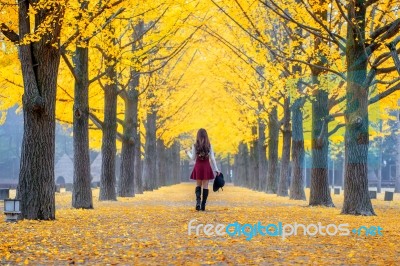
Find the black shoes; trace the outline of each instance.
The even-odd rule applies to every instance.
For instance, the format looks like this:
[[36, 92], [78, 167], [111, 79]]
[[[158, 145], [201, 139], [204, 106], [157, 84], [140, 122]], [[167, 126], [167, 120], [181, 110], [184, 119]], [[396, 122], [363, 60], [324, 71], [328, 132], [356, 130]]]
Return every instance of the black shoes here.
[[201, 187], [199, 186], [197, 186], [195, 190], [196, 198], [196, 210], [200, 211], [198, 210], [200, 210], [201, 194]]
[[201, 204], [201, 210], [204, 211], [205, 211], [205, 207], [206, 203], [208, 197], [209, 189], [203, 189], [203, 198]]

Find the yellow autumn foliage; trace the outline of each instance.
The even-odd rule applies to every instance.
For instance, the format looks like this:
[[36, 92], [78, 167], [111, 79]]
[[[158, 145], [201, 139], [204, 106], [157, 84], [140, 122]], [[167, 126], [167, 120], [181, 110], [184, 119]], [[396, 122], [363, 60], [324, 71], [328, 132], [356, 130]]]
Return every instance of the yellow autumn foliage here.
[[[297, 93], [295, 85], [300, 78], [306, 83], [311, 83], [312, 72], [305, 62], [316, 63], [318, 59], [314, 46], [314, 37], [303, 31], [299, 39], [297, 23], [285, 21], [260, 1], [238, 0], [217, 1], [181, 0], [153, 1], [117, 1], [89, 2], [86, 11], [81, 8], [82, 1], [72, 0], [66, 2], [60, 44], [64, 46], [66, 55], [70, 60], [77, 46], [89, 47], [89, 78], [94, 79], [105, 70], [104, 53], [117, 59], [118, 87], [123, 88], [129, 80], [131, 67], [142, 73], [139, 86], [140, 96], [139, 123], [141, 132], [145, 135], [144, 124], [147, 112], [157, 108], [158, 122], [157, 136], [168, 145], [178, 138], [182, 141], [182, 149], [188, 148], [194, 140], [197, 129], [202, 127], [207, 129], [217, 153], [223, 156], [235, 152], [240, 141], [249, 143], [253, 138], [251, 130], [258, 118], [267, 121], [269, 111], [277, 104], [280, 119], [284, 114], [280, 105], [283, 96], [290, 95], [292, 102], [300, 96], [307, 96], [308, 100], [303, 109], [306, 118], [304, 122], [306, 151], [311, 148], [310, 131], [311, 101], [316, 90], [326, 90], [332, 98], [340, 99], [345, 96], [345, 82], [339, 75], [326, 71], [319, 75], [320, 86], [305, 86], [303, 95]], [[328, 38], [327, 28], [335, 33], [343, 45], [346, 38], [346, 22], [336, 1], [328, 5], [326, 1], [311, 0], [307, 1], [285, 0], [276, 4], [291, 15], [294, 20], [321, 33], [323, 37]], [[0, 36], [0, 123], [6, 119], [5, 112], [16, 104], [20, 106], [23, 91], [21, 73], [16, 46]], [[74, 94], [74, 78], [63, 59], [59, 71], [56, 109], [58, 121], [66, 127], [71, 126]], [[400, 18], [394, 1], [382, 0], [367, 9], [366, 29], [368, 33]], [[372, 124], [384, 121], [384, 132], [389, 132], [387, 121], [394, 119], [386, 114], [398, 107], [399, 91], [398, 91], [370, 106], [370, 120]], [[329, 69], [340, 74], [345, 73], [347, 68], [344, 52], [335, 43], [324, 41], [319, 47], [320, 53], [325, 54]], [[98, 81], [90, 83], [89, 102], [91, 112], [101, 120], [103, 119], [104, 93]], [[17, 32], [17, 8], [14, 1], [8, 0], [1, 3], [0, 22]], [[388, 83], [399, 77], [396, 71], [384, 72], [377, 74], [374, 84], [370, 89], [370, 98], [388, 89]], [[131, 51], [133, 27], [142, 20], [146, 29], [142, 49]], [[101, 131], [91, 122], [90, 148], [99, 150], [101, 146]], [[45, 23], [25, 38], [27, 43], [35, 41], [48, 30], [50, 25]], [[40, 9], [50, 7], [53, 1], [40, 1], [31, 9], [30, 16], [34, 16]], [[369, 67], [382, 55], [388, 52], [386, 45], [381, 45], [370, 59]], [[329, 19], [318, 24], [310, 14], [327, 11]], [[344, 127], [331, 136], [332, 143], [343, 143]], [[345, 100], [330, 109], [331, 114], [343, 113]], [[125, 109], [123, 101], [118, 99], [118, 118], [123, 120]], [[329, 126], [330, 130], [345, 122], [343, 116], [338, 116]], [[303, 62], [301, 73], [285, 73], [299, 62]], [[380, 70], [394, 66], [390, 57], [380, 65]], [[371, 124], [371, 139], [383, 133]], [[100, 80], [104, 85], [112, 81], [103, 77]], [[114, 37], [118, 40], [114, 46], [110, 42]], [[123, 132], [120, 124], [117, 131]], [[118, 149], [122, 144], [118, 141]]]
[[[305, 202], [288, 200], [287, 198], [227, 185], [221, 193], [210, 193], [205, 213], [194, 210], [194, 183], [184, 183], [177, 185], [164, 187], [152, 192], [146, 192], [133, 198], [118, 198], [118, 202], [98, 202], [98, 189], [93, 190], [95, 210], [71, 209], [70, 204], [71, 192], [56, 193], [57, 220], [51, 222], [26, 220], [15, 223], [7, 223], [0, 220], [0, 264], [59, 265], [75, 264], [82, 265], [106, 264], [141, 265], [206, 265], [210, 264], [251, 265], [269, 264], [288, 265], [296, 264], [335, 265], [351, 264], [360, 265], [396, 265], [400, 256], [398, 245], [400, 238], [398, 227], [400, 220], [400, 199], [397, 193], [393, 202], [384, 202], [382, 193], [373, 202], [377, 216], [372, 217], [341, 215], [340, 210], [344, 195], [332, 195], [336, 208], [316, 207], [307, 207]], [[235, 222], [252, 225], [260, 221], [264, 225], [271, 223], [295, 224], [348, 224], [350, 229], [362, 226], [381, 226], [383, 235], [369, 236], [353, 234], [346, 236], [305, 236], [301, 234], [287, 238], [257, 235], [248, 241], [245, 236], [206, 236], [201, 230], [197, 237], [194, 231], [188, 236], [188, 224], [191, 219], [196, 219], [193, 225], [210, 223], [215, 225], [219, 223], [227, 225]]]

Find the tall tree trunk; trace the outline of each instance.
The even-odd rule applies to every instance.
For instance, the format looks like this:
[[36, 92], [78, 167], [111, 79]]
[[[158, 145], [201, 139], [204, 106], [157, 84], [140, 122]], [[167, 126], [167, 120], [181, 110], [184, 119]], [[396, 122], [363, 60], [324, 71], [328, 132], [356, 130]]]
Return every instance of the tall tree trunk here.
[[258, 160], [259, 144], [257, 130], [257, 126], [253, 126], [252, 129], [253, 141], [251, 142], [250, 153], [250, 162], [251, 166], [250, 170], [251, 172], [250, 179], [251, 177], [251, 182], [249, 185], [250, 188], [256, 190], [258, 189], [259, 179], [259, 158]]
[[156, 113], [157, 112], [153, 111], [147, 114], [146, 125], [145, 123], [146, 129], [145, 157], [144, 159], [143, 174], [144, 190], [151, 190], [155, 188], [156, 174]]
[[60, 60], [60, 51], [58, 50], [61, 25], [64, 10], [61, 4], [55, 3], [51, 9], [40, 10], [35, 16], [35, 22], [30, 24], [29, 7], [29, 0], [18, 3], [19, 23], [19, 40], [23, 39], [25, 35], [31, 33], [30, 25], [40, 25], [50, 18], [53, 28], [37, 42], [19, 46], [19, 57], [21, 64], [24, 89], [24, 94], [22, 98], [24, 119], [24, 130], [21, 151], [19, 181], [17, 189], [17, 198], [21, 200], [21, 217], [29, 219], [50, 220], [55, 219], [55, 191], [54, 168], [55, 138], [55, 110], [57, 79]]
[[[240, 178], [239, 180], [235, 178], [240, 174], [238, 172], [239, 168], [238, 166], [240, 162], [239, 160], [240, 160], [239, 154], [235, 154], [234, 157], [234, 163], [232, 167], [233, 174], [233, 178], [232, 183], [236, 186], [241, 186], [240, 182]], [[240, 147], [239, 145], [238, 149]]]
[[[322, 69], [315, 67], [311, 67], [312, 75], [312, 82], [318, 89], [315, 96], [316, 98], [312, 103], [312, 151], [310, 197], [309, 205], [314, 206], [320, 205], [330, 207], [334, 207], [330, 194], [328, 174], [328, 147], [329, 143], [328, 138], [329, 109], [328, 104], [328, 92], [322, 88], [318, 77], [323, 73]], [[326, 54], [321, 46], [322, 41], [319, 37], [315, 37], [314, 42], [314, 51], [317, 56], [317, 66], [326, 67]], [[321, 17], [323, 21], [328, 21], [328, 15], [327, 10], [328, 2], [325, 0], [319, 0], [320, 7], [327, 7], [317, 12], [317, 15]]]
[[293, 178], [291, 182], [290, 189], [290, 199], [301, 200], [306, 200], [304, 188], [304, 181], [303, 172], [305, 152], [304, 147], [303, 122], [303, 116], [301, 108], [302, 108], [304, 101], [301, 97], [295, 101], [292, 108], [292, 151], [293, 173]]
[[180, 154], [179, 156], [180, 149], [180, 145], [178, 141], [174, 141], [174, 142], [171, 147], [171, 164], [169, 167], [171, 170], [171, 174], [172, 178], [170, 182], [167, 185], [175, 184], [180, 183]]
[[103, 131], [101, 153], [102, 151], [102, 156], [101, 179], [99, 200], [116, 200], [116, 175], [115, 171], [116, 163], [116, 144], [117, 122], [116, 116], [117, 114], [117, 108], [118, 86], [116, 82], [116, 71], [114, 66], [109, 66], [107, 70], [107, 77], [111, 79], [114, 83], [105, 85], [104, 92], [104, 114]]
[[156, 162], [157, 160], [156, 167], [156, 188], [160, 187], [165, 185], [169, 177], [169, 172], [167, 168], [165, 167], [166, 165], [166, 160], [168, 159], [168, 155], [169, 151], [166, 148], [162, 139], [157, 139], [156, 144]]
[[375, 215], [371, 202], [368, 189], [367, 167], [368, 159], [369, 132], [368, 103], [368, 91], [364, 84], [366, 79], [367, 67], [367, 59], [364, 48], [365, 32], [366, 0], [360, 0], [358, 1], [350, 1], [348, 5], [348, 13], [349, 19], [355, 23], [347, 26], [346, 58], [348, 70], [347, 71], [346, 106], [345, 119], [346, 123], [345, 144], [345, 166], [346, 170], [345, 175], [345, 179], [344, 202], [342, 210], [342, 214], [367, 215]]
[[266, 139], [265, 132], [266, 126], [264, 122], [261, 118], [258, 118], [258, 163], [259, 167], [258, 178], [258, 190], [263, 191], [265, 191], [267, 175], [267, 169], [266, 148]]
[[284, 110], [283, 127], [282, 131], [283, 135], [283, 140], [282, 153], [281, 164], [280, 177], [278, 187], [277, 196], [288, 196], [288, 183], [290, 164], [291, 139], [291, 133], [290, 122], [291, 118], [290, 105], [290, 98], [286, 97], [284, 100]]
[[135, 192], [134, 189], [134, 144], [135, 140], [134, 123], [134, 110], [138, 107], [135, 107], [135, 101], [131, 95], [135, 91], [128, 91], [126, 94], [124, 99], [125, 103], [125, 117], [123, 127], [124, 132], [123, 134], [121, 154], [121, 158], [120, 175], [118, 187], [118, 196], [123, 197], [133, 197]]
[[175, 184], [175, 180], [178, 173], [174, 170], [176, 170], [180, 169], [175, 167], [177, 167], [176, 163], [175, 150], [175, 146], [174, 148], [175, 143], [174, 143], [168, 148], [169, 150], [169, 152], [167, 156], [168, 159], [165, 166], [168, 170], [169, 174], [169, 179], [167, 179], [166, 185], [168, 185]]
[[378, 138], [380, 139], [378, 140], [380, 143], [378, 153], [378, 164], [376, 173], [377, 179], [377, 193], [381, 193], [382, 183], [382, 150], [379, 150], [382, 148], [381, 141], [382, 143], [382, 138]]
[[[296, 99], [292, 107], [292, 178], [290, 184], [290, 199], [301, 200], [306, 200], [304, 188], [304, 179], [303, 174], [305, 155], [304, 144], [303, 121], [303, 117], [302, 108], [305, 102], [305, 97], [301, 97]], [[298, 43], [294, 45], [292, 52], [294, 57], [297, 53], [301, 53], [302, 40], [296, 36], [302, 36], [302, 29], [299, 27], [295, 29], [295, 39]], [[302, 72], [302, 66], [299, 64], [294, 64], [292, 67], [292, 72], [293, 74], [301, 76]], [[296, 83], [296, 88], [298, 93], [303, 92], [303, 87], [300, 78]], [[300, 3], [300, 0], [296, 0], [296, 3]]]
[[[381, 137], [379, 137], [377, 141], [378, 141], [378, 163], [376, 177], [377, 175], [377, 193], [381, 193], [382, 177], [382, 158], [383, 154], [382, 149], [383, 138]], [[379, 122], [379, 128], [381, 134], [382, 132], [383, 121], [381, 119]]]
[[165, 163], [166, 164], [165, 166], [168, 170], [169, 176], [167, 180], [165, 185], [170, 185], [174, 183], [174, 178], [175, 178], [174, 174], [175, 174], [174, 170], [175, 166], [174, 149], [172, 145], [168, 148], [167, 159]]
[[278, 153], [279, 131], [279, 124], [277, 111], [277, 107], [274, 107], [269, 115], [269, 121], [268, 125], [269, 129], [268, 152], [268, 166], [267, 181], [266, 192], [270, 194], [274, 194], [277, 192], [278, 160]]
[[89, 209], [93, 208], [92, 192], [91, 187], [90, 163], [89, 150], [89, 131], [88, 127], [89, 121], [89, 101], [88, 97], [89, 83], [89, 74], [88, 70], [89, 58], [89, 49], [77, 46], [74, 57], [73, 57], [75, 77], [76, 77], [74, 95], [73, 124], [73, 135], [74, 157], [74, 174], [73, 179], [72, 206], [75, 208], [80, 208]]
[[[318, 206], [320, 205], [330, 207], [334, 207], [331, 196], [329, 187], [328, 170], [328, 119], [329, 111], [327, 107], [328, 105], [328, 93], [322, 90], [318, 90], [315, 95], [315, 99], [312, 103], [312, 150], [311, 181], [309, 205], [314, 206]], [[314, 79], [314, 83], [318, 83], [315, 76]]]
[[141, 139], [139, 127], [138, 125], [136, 130], [134, 148], [135, 149], [134, 156], [134, 178], [135, 182], [136, 194], [143, 194], [142, 170], [141, 147]]
[[125, 102], [125, 108], [124, 131], [122, 143], [120, 174], [118, 189], [118, 195], [122, 197], [133, 197], [135, 193], [135, 173], [136, 153], [139, 152], [140, 157], [140, 150], [137, 152], [136, 146], [139, 141], [138, 136], [138, 108], [139, 94], [138, 90], [139, 82], [139, 75], [137, 75], [136, 71], [132, 70], [132, 78], [128, 86], [128, 91], [122, 95]]
[[239, 145], [239, 150], [237, 164], [236, 161], [237, 167], [237, 174], [235, 178], [235, 183], [241, 186], [248, 187], [249, 185], [249, 160], [248, 147], [246, 143], [241, 142]]
[[[121, 174], [119, 180], [119, 188], [118, 195], [122, 197], [132, 197], [135, 193], [135, 159], [136, 161], [135, 153], [137, 150], [135, 144], [138, 140], [137, 138], [138, 118], [139, 85], [140, 79], [140, 73], [133, 67], [130, 68], [131, 76], [129, 82], [127, 91], [121, 94], [125, 102], [125, 106], [124, 137], [122, 142], [121, 157], [121, 166], [120, 170]], [[144, 29], [144, 23], [141, 19], [135, 26], [132, 36], [132, 39], [137, 41], [132, 43], [132, 51], [134, 52], [142, 49], [142, 40]]]
[[176, 184], [177, 183], [181, 183], [182, 177], [182, 173], [181, 168], [178, 168], [180, 164], [181, 160], [180, 154], [181, 146], [180, 142], [176, 142], [176, 152], [175, 150], [176, 154], [176, 171], [178, 171], [177, 180]]
[[242, 163], [243, 167], [242, 168], [242, 172], [244, 179], [245, 183], [244, 181], [246, 187], [250, 187], [251, 178], [250, 173], [251, 165], [250, 160], [251, 162], [249, 149], [247, 144], [243, 143], [242, 146], [242, 153], [243, 159]]

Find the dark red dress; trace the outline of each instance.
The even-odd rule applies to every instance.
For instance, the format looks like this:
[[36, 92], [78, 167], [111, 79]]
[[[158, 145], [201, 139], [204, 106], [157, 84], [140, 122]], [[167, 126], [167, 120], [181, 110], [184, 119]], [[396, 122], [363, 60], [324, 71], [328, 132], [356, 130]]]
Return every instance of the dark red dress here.
[[203, 160], [199, 159], [196, 155], [196, 160], [195, 165], [191, 174], [190, 179], [197, 180], [210, 180], [215, 178], [214, 175], [210, 162], [208, 155], [207, 158]]

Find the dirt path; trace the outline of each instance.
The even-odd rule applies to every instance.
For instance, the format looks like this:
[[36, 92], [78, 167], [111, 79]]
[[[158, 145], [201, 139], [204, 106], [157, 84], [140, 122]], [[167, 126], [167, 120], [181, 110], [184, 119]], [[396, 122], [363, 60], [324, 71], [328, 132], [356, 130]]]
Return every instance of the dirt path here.
[[[384, 202], [380, 199], [373, 201], [378, 217], [357, 217], [340, 215], [340, 205], [343, 196], [334, 196], [335, 208], [310, 208], [305, 201], [296, 201], [229, 185], [225, 187], [223, 192], [215, 193], [211, 191], [206, 212], [199, 212], [194, 210], [194, 183], [183, 183], [178, 185], [166, 187], [131, 198], [119, 198], [117, 202], [97, 202], [98, 190], [94, 190], [95, 200], [95, 210], [76, 210], [70, 208], [71, 192], [57, 194], [57, 220], [52, 222], [22, 221], [15, 224], [0, 221], [0, 264], [52, 264], [63, 265], [71, 263], [79, 264], [164, 265], [205, 264], [235, 265], [306, 264], [358, 264], [394, 265], [400, 261], [400, 250], [398, 249], [400, 216], [400, 200], [396, 194], [396, 202]], [[324, 226], [331, 224], [347, 224], [350, 230], [363, 226], [382, 226], [383, 236], [368, 236], [351, 233], [347, 236], [302, 235], [282, 237], [283, 236], [256, 235], [247, 241], [245, 235], [232, 237], [227, 234], [220, 236], [207, 236], [201, 229], [196, 236], [196, 226], [209, 223], [215, 226], [220, 223], [226, 226], [235, 222], [242, 224], [270, 224], [280, 225], [299, 223], [307, 225], [320, 223]], [[191, 235], [188, 234], [188, 224], [193, 219], [192, 225]], [[270, 227], [271, 235], [274, 228]]]

